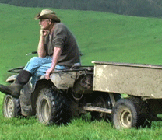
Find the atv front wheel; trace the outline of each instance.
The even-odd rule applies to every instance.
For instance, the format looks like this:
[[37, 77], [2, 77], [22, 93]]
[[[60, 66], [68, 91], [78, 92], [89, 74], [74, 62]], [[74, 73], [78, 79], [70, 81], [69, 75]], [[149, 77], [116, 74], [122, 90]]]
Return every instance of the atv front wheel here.
[[69, 108], [67, 107], [68, 103], [66, 103], [65, 97], [62, 95], [56, 90], [45, 88], [41, 90], [37, 100], [37, 109], [36, 107], [37, 113], [37, 117], [40, 122], [44, 124], [54, 124], [52, 123], [59, 124], [64, 123], [64, 124], [68, 122], [70, 118], [68, 112], [69, 114], [68, 110]]
[[20, 116], [21, 112], [19, 99], [13, 97], [9, 95], [5, 95], [4, 99], [3, 100], [3, 107], [2, 108], [3, 112], [3, 116], [9, 118], [13, 117], [17, 117]]

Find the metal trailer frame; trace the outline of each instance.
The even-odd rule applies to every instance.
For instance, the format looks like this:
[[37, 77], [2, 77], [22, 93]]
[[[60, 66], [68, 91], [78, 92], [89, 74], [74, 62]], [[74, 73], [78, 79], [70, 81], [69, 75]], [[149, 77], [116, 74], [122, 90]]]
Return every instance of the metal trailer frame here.
[[157, 118], [158, 114], [162, 114], [162, 66], [160, 65], [149, 65], [135, 64], [121, 63], [109, 62], [97, 61], [93, 61], [94, 65], [94, 69], [93, 88], [94, 91], [99, 91], [106, 92], [110, 94], [118, 93], [122, 94], [126, 94], [129, 96], [125, 99], [121, 99], [115, 103], [115, 104], [112, 109], [112, 122], [115, 128], [125, 128], [138, 127], [145, 124], [149, 121], [149, 124], [151, 124], [151, 121], [161, 121], [162, 119], [158, 117]]

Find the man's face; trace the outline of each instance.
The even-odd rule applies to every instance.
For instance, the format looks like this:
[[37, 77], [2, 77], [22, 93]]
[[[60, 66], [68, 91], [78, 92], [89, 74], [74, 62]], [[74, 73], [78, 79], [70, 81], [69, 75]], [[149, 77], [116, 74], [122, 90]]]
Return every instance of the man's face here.
[[51, 24], [50, 20], [48, 19], [40, 19], [40, 20], [39, 24], [42, 30], [48, 30]]

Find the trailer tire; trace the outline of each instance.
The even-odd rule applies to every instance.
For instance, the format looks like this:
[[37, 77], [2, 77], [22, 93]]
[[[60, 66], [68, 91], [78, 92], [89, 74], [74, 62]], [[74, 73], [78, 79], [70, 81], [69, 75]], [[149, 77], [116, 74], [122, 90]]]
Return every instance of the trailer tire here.
[[41, 90], [40, 89], [40, 93], [37, 100], [37, 107], [36, 109], [37, 113], [37, 117], [40, 123], [47, 124], [47, 125], [55, 123], [56, 124], [62, 124], [60, 123], [66, 124], [69, 120], [70, 119], [67, 105], [65, 97], [58, 92], [58, 90], [55, 90], [51, 88], [45, 88]]
[[134, 127], [137, 128], [143, 125], [146, 120], [146, 111], [142, 108], [144, 104], [144, 102], [137, 98], [132, 98], [128, 99], [122, 99], [117, 102], [114, 107], [112, 111], [112, 123], [114, 127], [114, 128], [118, 129], [125, 128], [130, 128]]
[[10, 95], [5, 95], [3, 101], [2, 112], [4, 117], [9, 118], [21, 116], [21, 111], [19, 99], [15, 98]]

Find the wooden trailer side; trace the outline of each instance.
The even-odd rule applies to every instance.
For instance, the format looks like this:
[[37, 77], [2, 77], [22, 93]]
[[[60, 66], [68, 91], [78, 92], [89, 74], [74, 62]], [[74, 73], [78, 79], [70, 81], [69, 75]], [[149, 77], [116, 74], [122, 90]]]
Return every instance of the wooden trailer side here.
[[118, 63], [117, 64], [113, 63], [103, 62], [93, 62], [95, 63], [94, 68], [93, 90], [97, 91], [101, 91], [111, 93], [124, 93], [130, 95], [137, 96], [141, 96], [154, 99], [161, 99], [162, 97], [162, 68], [161, 66], [141, 65], [126, 64], [126, 65]]

